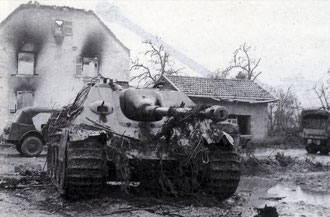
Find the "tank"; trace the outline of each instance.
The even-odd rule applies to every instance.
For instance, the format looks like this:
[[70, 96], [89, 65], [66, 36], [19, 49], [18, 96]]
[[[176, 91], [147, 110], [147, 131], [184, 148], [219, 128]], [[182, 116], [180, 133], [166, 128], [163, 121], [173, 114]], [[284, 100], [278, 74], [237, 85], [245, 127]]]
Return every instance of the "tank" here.
[[221, 123], [227, 119], [228, 111], [222, 106], [195, 105], [188, 96], [181, 92], [161, 89], [122, 89], [120, 85], [105, 78], [102, 83], [94, 83], [83, 88], [78, 94], [73, 104], [66, 106], [60, 111], [53, 113], [48, 122], [43, 129], [43, 134], [48, 144], [47, 165], [47, 172], [53, 183], [64, 197], [71, 199], [87, 198], [97, 196], [103, 193], [108, 181], [115, 181], [123, 183], [122, 189], [128, 191], [131, 182], [139, 182], [138, 189], [150, 191], [158, 195], [166, 194], [178, 196], [198, 192], [213, 195], [220, 200], [226, 199], [233, 195], [239, 183], [241, 171], [240, 164], [240, 158], [236, 151], [235, 140], [223, 129], [228, 128]]
[[328, 110], [312, 109], [306, 109], [301, 112], [300, 129], [300, 134], [304, 140], [305, 148], [308, 153], [315, 154], [318, 152], [325, 155], [329, 154], [330, 146], [330, 113]]

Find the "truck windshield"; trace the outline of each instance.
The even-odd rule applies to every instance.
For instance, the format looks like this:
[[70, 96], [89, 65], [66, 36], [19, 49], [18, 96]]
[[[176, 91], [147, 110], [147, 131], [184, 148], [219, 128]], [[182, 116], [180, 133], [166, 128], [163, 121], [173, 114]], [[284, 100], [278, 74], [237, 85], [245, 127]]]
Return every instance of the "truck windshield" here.
[[327, 122], [328, 116], [322, 115], [313, 114], [309, 114], [309, 115], [304, 116], [302, 122], [303, 128], [314, 129], [325, 129], [327, 125]]

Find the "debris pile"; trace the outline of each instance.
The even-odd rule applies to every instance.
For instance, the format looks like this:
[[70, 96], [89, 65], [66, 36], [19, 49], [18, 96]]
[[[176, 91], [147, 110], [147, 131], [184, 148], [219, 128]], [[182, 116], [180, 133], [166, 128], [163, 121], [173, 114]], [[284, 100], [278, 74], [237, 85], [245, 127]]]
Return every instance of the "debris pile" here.
[[42, 169], [41, 165], [34, 165], [27, 163], [26, 163], [22, 165], [15, 166], [14, 170], [17, 175], [13, 176], [2, 176], [0, 182], [0, 188], [11, 189], [21, 188], [32, 187], [45, 187], [45, 182], [47, 182], [46, 173], [42, 171]]
[[286, 167], [294, 163], [295, 161], [295, 159], [288, 155], [287, 156], [282, 153], [278, 152], [275, 156], [275, 158], [279, 163], [282, 167]]

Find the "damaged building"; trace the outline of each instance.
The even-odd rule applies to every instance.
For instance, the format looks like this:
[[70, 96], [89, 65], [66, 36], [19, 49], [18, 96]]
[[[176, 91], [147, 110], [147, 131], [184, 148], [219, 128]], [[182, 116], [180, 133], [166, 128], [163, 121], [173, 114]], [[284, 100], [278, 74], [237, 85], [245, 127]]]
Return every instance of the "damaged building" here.
[[129, 79], [129, 67], [130, 61], [128, 48], [120, 42], [101, 20], [97, 17], [93, 11], [88, 11], [66, 7], [46, 6], [35, 3], [28, 3], [20, 6], [9, 15], [0, 25], [0, 92], [1, 100], [0, 111], [1, 129], [11, 117], [15, 114], [18, 109], [29, 106], [60, 107], [72, 101], [81, 87], [93, 77], [101, 76], [112, 78], [127, 86]]
[[165, 83], [164, 88], [185, 92], [196, 104], [208, 104], [225, 106], [229, 111], [229, 116], [228, 121], [239, 125], [241, 135], [252, 135], [253, 139], [259, 140], [264, 138], [267, 134], [268, 119], [267, 110], [268, 103], [276, 101], [274, 97], [254, 82], [250, 80], [230, 79], [214, 79], [197, 77], [175, 76], [164, 76]]

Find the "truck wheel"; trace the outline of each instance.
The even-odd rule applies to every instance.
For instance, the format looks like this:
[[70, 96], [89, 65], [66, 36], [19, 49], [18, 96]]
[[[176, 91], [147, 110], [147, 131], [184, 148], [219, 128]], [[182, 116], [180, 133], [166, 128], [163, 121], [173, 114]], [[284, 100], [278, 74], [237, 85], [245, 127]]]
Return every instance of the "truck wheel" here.
[[21, 150], [23, 155], [29, 157], [34, 157], [40, 155], [43, 149], [43, 143], [40, 138], [39, 138], [35, 136], [30, 136], [26, 138], [25, 138], [22, 143], [21, 146]]
[[17, 151], [21, 154], [23, 154], [21, 148], [22, 143], [21, 145], [21, 143], [17, 143], [16, 146]]
[[312, 154], [316, 154], [318, 151], [318, 150], [315, 144], [312, 143], [312, 144], [305, 145], [307, 146], [305, 148], [308, 153]]

